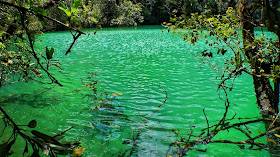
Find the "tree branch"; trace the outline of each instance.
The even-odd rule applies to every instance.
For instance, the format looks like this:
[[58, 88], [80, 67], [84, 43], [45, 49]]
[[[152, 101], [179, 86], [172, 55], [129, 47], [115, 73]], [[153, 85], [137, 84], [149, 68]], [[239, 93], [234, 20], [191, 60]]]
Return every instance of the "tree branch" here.
[[159, 105], [157, 109], [153, 111], [153, 112], [147, 119], [143, 124], [143, 126], [138, 132], [135, 138], [134, 137], [133, 146], [128, 156], [131, 157], [129, 156], [133, 156], [132, 155], [135, 150], [137, 146], [137, 141], [139, 138], [141, 134], [143, 129], [144, 129], [144, 127], [153, 115], [159, 110], [162, 105], [164, 105], [168, 98], [168, 96], [167, 92], [163, 87], [159, 85], [159, 87], [163, 89], [166, 95], [165, 99], [162, 104]]
[[36, 13], [33, 11], [24, 7], [19, 6], [11, 3], [7, 2], [1, 0], [0, 3], [1, 4], [2, 4], [13, 7], [21, 11], [32, 13], [33, 15], [37, 15], [41, 17], [45, 18], [61, 25], [70, 30], [71, 30], [75, 31], [81, 34], [85, 34], [84, 32], [80, 31], [79, 30], [66, 25], [66, 24], [63, 23], [55, 19], [48, 16], [43, 15], [39, 13]]
[[207, 136], [209, 137], [210, 136], [209, 125], [208, 119], [205, 113], [205, 109], [204, 107], [203, 111], [207, 124]]

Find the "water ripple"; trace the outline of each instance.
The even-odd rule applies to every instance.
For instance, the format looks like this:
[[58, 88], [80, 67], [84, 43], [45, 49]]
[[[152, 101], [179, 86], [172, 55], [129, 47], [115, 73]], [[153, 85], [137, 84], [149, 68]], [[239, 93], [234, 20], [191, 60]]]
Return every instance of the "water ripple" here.
[[[70, 34], [65, 32], [49, 33], [40, 38], [44, 41], [37, 46], [43, 48], [47, 45], [55, 48], [55, 59], [61, 61], [63, 68], [63, 73], [52, 71], [65, 87], [60, 88], [55, 86], [51, 89], [33, 84], [35, 89], [31, 89], [32, 85], [11, 86], [3, 89], [1, 95], [5, 96], [9, 93], [25, 92], [30, 97], [17, 95], [11, 98], [7, 96], [3, 99], [5, 101], [4, 105], [9, 106], [9, 112], [19, 115], [19, 107], [23, 111], [32, 111], [30, 115], [21, 118], [15, 117], [19, 122], [25, 123], [34, 116], [41, 124], [41, 129], [48, 130], [62, 130], [70, 126], [75, 126], [68, 134], [70, 139], [81, 140], [86, 148], [85, 156], [110, 156], [130, 147], [122, 144], [124, 139], [131, 139], [149, 117], [165, 99], [165, 92], [158, 85], [160, 84], [168, 93], [168, 100], [153, 116], [149, 121], [142, 134], [138, 144], [140, 148], [137, 156], [163, 156], [170, 143], [175, 140], [174, 135], [171, 130], [178, 130], [185, 133], [190, 125], [195, 125], [197, 129], [206, 127], [205, 118], [201, 109], [205, 108], [209, 120], [218, 120], [224, 112], [224, 102], [218, 98], [217, 85], [212, 82], [219, 73], [205, 65], [201, 64], [192, 54], [201, 52], [205, 47], [204, 43], [198, 43], [199, 46], [192, 47], [184, 42], [180, 36], [165, 32], [163, 33], [157, 28], [149, 27], [144, 28], [101, 29], [96, 35], [82, 36], [77, 42], [68, 56], [64, 55], [68, 47], [72, 42]], [[81, 98], [81, 94], [72, 94], [74, 90], [81, 89], [81, 79], [85, 80], [88, 76], [87, 72], [97, 72], [97, 78], [100, 82], [100, 87], [109, 93], [122, 93], [118, 101], [119, 106], [114, 109], [102, 108], [98, 111], [90, 110], [91, 104]], [[244, 111], [246, 112], [238, 112], [238, 117], [245, 116], [255, 116], [259, 114], [255, 102], [252, 81], [249, 76], [242, 76], [236, 80], [233, 92], [229, 94], [231, 101], [239, 106], [232, 105], [234, 110]], [[218, 146], [215, 150], [219, 149], [218, 153], [210, 150], [208, 156], [219, 156], [220, 152], [230, 151], [222, 146]], [[218, 64], [224, 61], [220, 58], [213, 58], [213, 62]], [[205, 154], [198, 152], [193, 152], [192, 156], [205, 156]], [[236, 156], [243, 154], [243, 150], [236, 149], [240, 152]], [[253, 126], [257, 130], [263, 126]], [[253, 111], [247, 114], [246, 110]], [[93, 34], [93, 30], [88, 30]]]

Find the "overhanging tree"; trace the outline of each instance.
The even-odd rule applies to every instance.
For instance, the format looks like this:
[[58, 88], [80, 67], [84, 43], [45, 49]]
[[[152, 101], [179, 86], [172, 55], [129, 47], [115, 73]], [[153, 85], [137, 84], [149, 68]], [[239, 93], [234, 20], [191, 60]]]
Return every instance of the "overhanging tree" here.
[[[280, 130], [278, 117], [279, 109], [279, 92], [280, 70], [280, 61], [279, 57], [280, 51], [280, 29], [279, 25], [280, 5], [278, 1], [274, 0], [258, 0], [254, 1], [248, 0], [240, 0], [235, 2], [231, 1], [227, 4], [237, 4], [228, 8], [226, 12], [222, 12], [223, 8], [219, 10], [219, 14], [213, 14], [210, 7], [209, 12], [193, 13], [189, 16], [183, 14], [178, 17], [171, 18], [171, 23], [164, 23], [164, 25], [172, 29], [174, 33], [182, 33], [185, 40], [194, 45], [197, 44], [197, 41], [205, 40], [205, 44], [212, 48], [203, 50], [202, 49], [201, 56], [211, 58], [217, 55], [227, 56], [222, 70], [221, 81], [219, 88], [226, 92], [232, 89], [234, 80], [239, 76], [246, 73], [252, 76], [258, 107], [263, 118], [256, 120], [229, 125], [230, 120], [235, 118], [227, 119], [227, 114], [230, 104], [226, 93], [225, 103], [226, 111], [219, 123], [209, 127], [209, 124], [205, 112], [204, 112], [208, 127], [205, 129], [208, 133], [202, 132], [198, 139], [190, 140], [194, 136], [190, 134], [188, 139], [182, 140], [183, 146], [178, 154], [183, 155], [195, 145], [203, 143], [220, 143], [251, 144], [250, 150], [256, 147], [259, 149], [265, 149], [273, 153], [278, 152], [279, 148], [277, 141], [279, 141], [279, 137], [277, 133]], [[218, 140], [212, 140], [216, 135], [223, 130], [231, 128], [237, 129], [249, 139], [242, 141]], [[265, 122], [267, 131], [254, 137], [251, 137], [247, 128], [239, 127], [247, 124], [254, 123], [261, 121]], [[266, 136], [270, 144], [257, 143], [255, 139]], [[263, 32], [265, 28], [276, 37], [272, 38]], [[257, 36], [255, 30], [256, 26], [262, 30], [262, 34]], [[224, 1], [217, 1], [219, 6], [223, 6]], [[176, 143], [180, 148], [180, 143]]]
[[[35, 48], [36, 37], [39, 33], [40, 28], [37, 27], [39, 20], [43, 23], [49, 20], [54, 22], [64, 27], [68, 30], [70, 30], [73, 37], [73, 41], [66, 53], [67, 55], [69, 53], [76, 40], [84, 33], [51, 17], [47, 16], [47, 13], [44, 9], [52, 6], [60, 0], [44, 1], [39, 0], [37, 1], [8, 0], [4, 1], [0, 0], [0, 4], [1, 8], [0, 13], [1, 20], [0, 24], [0, 53], [0, 87], [20, 81], [28, 82], [31, 80], [41, 81], [37, 78], [45, 76], [51, 80], [45, 83], [62, 85], [51, 73], [48, 68], [52, 65], [59, 67], [59, 63], [52, 61], [55, 49], [46, 47], [45, 51], [41, 52], [36, 51]], [[48, 135], [33, 129], [35, 128], [37, 124], [36, 120], [32, 120], [26, 125], [17, 125], [14, 121], [7, 113], [2, 106], [0, 106], [1, 118], [4, 124], [1, 137], [7, 127], [11, 127], [13, 131], [11, 133], [9, 139], [0, 144], [0, 156], [7, 156], [11, 155], [11, 148], [15, 143], [19, 135], [24, 139], [26, 143], [23, 154], [24, 155], [28, 153], [32, 150], [32, 156], [39, 156], [40, 149], [44, 155], [56, 156], [56, 154], [73, 153], [73, 150], [80, 145], [80, 142], [61, 142], [64, 133], [72, 128], [72, 127], [56, 135]], [[72, 10], [77, 10], [80, 0], [75, 0]], [[74, 152], [81, 153], [85, 148], [81, 148]], [[30, 129], [23, 129], [24, 126]]]

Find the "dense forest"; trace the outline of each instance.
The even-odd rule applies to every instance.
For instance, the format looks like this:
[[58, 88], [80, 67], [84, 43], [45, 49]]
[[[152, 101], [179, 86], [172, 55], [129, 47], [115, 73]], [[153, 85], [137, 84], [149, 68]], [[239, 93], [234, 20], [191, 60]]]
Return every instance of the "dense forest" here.
[[[56, 19], [64, 23], [69, 23], [75, 27], [84, 28], [109, 27], [138, 26], [136, 25], [159, 25], [163, 22], [168, 22], [170, 18], [175, 15], [179, 16], [182, 14], [189, 15], [195, 12], [199, 13], [212, 14], [224, 13], [227, 7], [235, 6], [237, 2], [233, 1], [226, 2], [197, 0], [132, 0], [134, 1], [126, 0], [82, 0], [76, 11], [71, 13], [70, 9], [74, 3], [74, 1], [68, 0], [69, 1], [47, 0], [37, 1], [35, 5], [45, 10], [47, 15]], [[36, 20], [29, 25], [34, 29], [48, 31], [62, 30], [65, 28], [54, 22], [48, 22], [47, 25]], [[2, 22], [6, 18], [5, 14], [1, 14]]]
[[[135, 0], [69, 0], [65, 1], [57, 0], [0, 0], [0, 24], [1, 29], [0, 36], [1, 61], [0, 88], [19, 82], [36, 81], [43, 84], [54, 84], [63, 86], [59, 79], [55, 77], [50, 67], [62, 69], [60, 63], [54, 59], [55, 48], [46, 46], [41, 50], [36, 49], [37, 37], [45, 32], [68, 30], [72, 36], [65, 55], [70, 54], [78, 39], [87, 33], [80, 31], [85, 28], [94, 28], [94, 30], [107, 27], [135, 27], [141, 25], [161, 25], [167, 28], [167, 32], [172, 32], [180, 35], [181, 39], [194, 46], [208, 46], [203, 50], [199, 50], [196, 56], [222, 74], [216, 77], [219, 82], [217, 91], [221, 93], [219, 97], [223, 102], [223, 113], [218, 121], [210, 124], [204, 108], [202, 109], [207, 127], [201, 130], [200, 134], [195, 135], [192, 130], [194, 127], [190, 125], [190, 132], [176, 141], [170, 143], [166, 156], [186, 156], [192, 149], [204, 152], [208, 150], [195, 147], [199, 145], [222, 143], [237, 144], [241, 149], [258, 150], [265, 150], [274, 155], [279, 155], [280, 132], [279, 111], [280, 61], [279, 57], [280, 41], [280, 4], [278, 0], [258, 0], [254, 1], [246, 0]], [[4, 107], [0, 106], [1, 116], [3, 127], [2, 136], [8, 126], [12, 129], [11, 136], [0, 144], [0, 155], [8, 156], [13, 154], [12, 149], [19, 135], [24, 141], [23, 155], [33, 152], [31, 156], [39, 156], [43, 154], [52, 156], [69, 153], [79, 157], [85, 149], [79, 141], [60, 141], [65, 133], [74, 127], [70, 127], [56, 134], [49, 135], [33, 129], [37, 126], [36, 117], [26, 124], [17, 124], [12, 117], [13, 115], [7, 112]], [[229, 113], [232, 105], [227, 95], [235, 88], [234, 81], [244, 75], [248, 75], [252, 80], [256, 102], [255, 108], [259, 109], [261, 118], [237, 118]], [[115, 108], [107, 102], [113, 102], [120, 93], [115, 93], [110, 97], [99, 94], [96, 85], [98, 81], [94, 79], [94, 75], [92, 72], [88, 84], [83, 85], [93, 92], [90, 97], [98, 104], [88, 109], [93, 110], [105, 107]], [[164, 105], [168, 98], [168, 91], [159, 86], [164, 91], [165, 99], [146, 119], [133, 137], [123, 142], [131, 144], [130, 148], [124, 151], [122, 156], [132, 156], [137, 151], [138, 141], [146, 124], [155, 113]], [[245, 136], [243, 140], [236, 140], [216, 138], [223, 132], [228, 132], [234, 130]], [[222, 64], [222, 69], [216, 69], [211, 63], [211, 59], [217, 56], [226, 57]], [[247, 126], [261, 123], [265, 125], [266, 132], [255, 130], [254, 135]], [[256, 35], [256, 28], [260, 29], [261, 35]], [[264, 30], [274, 35], [273, 37], [267, 36]], [[49, 82], [45, 80], [40, 80], [45, 77]], [[29, 129], [21, 129], [25, 126]], [[170, 152], [171, 147], [175, 148]]]

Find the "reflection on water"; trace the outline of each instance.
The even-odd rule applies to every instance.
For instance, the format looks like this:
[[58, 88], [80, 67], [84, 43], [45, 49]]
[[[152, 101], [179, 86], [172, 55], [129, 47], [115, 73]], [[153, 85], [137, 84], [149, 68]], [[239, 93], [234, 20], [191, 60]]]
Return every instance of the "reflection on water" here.
[[[125, 28], [103, 29], [98, 31], [96, 35], [83, 36], [77, 42], [68, 56], [64, 54], [72, 40], [68, 32], [47, 33], [40, 38], [43, 42], [38, 44], [37, 48], [43, 50], [46, 45], [55, 49], [54, 59], [59, 60], [63, 68], [63, 73], [52, 67], [52, 72], [64, 86], [60, 87], [53, 85], [42, 85], [34, 82], [27, 84], [21, 83], [1, 88], [1, 101], [8, 113], [19, 123], [23, 124], [31, 120], [35, 117], [38, 122], [38, 129], [45, 133], [56, 132], [74, 125], [74, 128], [66, 134], [66, 140], [78, 140], [83, 142], [83, 146], [86, 147], [85, 156], [111, 156], [123, 153], [131, 147], [130, 141], [137, 133], [151, 114], [165, 99], [165, 93], [158, 87], [159, 83], [168, 93], [168, 100], [154, 115], [145, 126], [138, 142], [138, 148], [136, 156], [164, 156], [170, 144], [181, 137], [173, 132], [186, 133], [190, 125], [195, 125], [194, 133], [198, 133], [200, 129], [207, 126], [201, 109], [205, 108], [208, 118], [212, 124], [219, 120], [224, 111], [224, 104], [218, 97], [216, 91], [217, 85], [212, 82], [219, 73], [205, 65], [201, 64], [192, 54], [201, 52], [205, 46], [203, 42], [199, 42], [196, 47], [186, 44], [179, 35], [175, 35], [167, 32], [162, 33], [159, 27], [148, 26], [136, 28]], [[249, 76], [244, 75], [236, 80], [233, 92], [229, 93], [230, 100], [237, 106], [232, 105], [229, 112], [232, 116], [236, 112], [238, 117], [258, 116], [259, 111], [256, 107], [252, 81]], [[85, 80], [88, 76], [88, 72], [97, 72], [100, 88], [109, 93], [122, 93], [111, 107], [101, 107], [94, 110], [95, 104], [83, 98], [83, 92], [72, 92], [82, 87], [81, 79]], [[266, 152], [258, 152], [242, 150], [235, 146], [214, 144], [207, 146], [207, 153], [195, 151], [190, 152], [190, 156], [266, 156]], [[214, 58], [215, 64], [223, 63], [223, 58]], [[264, 126], [252, 126], [252, 129], [261, 130]], [[92, 32], [94, 30], [86, 30]]]

